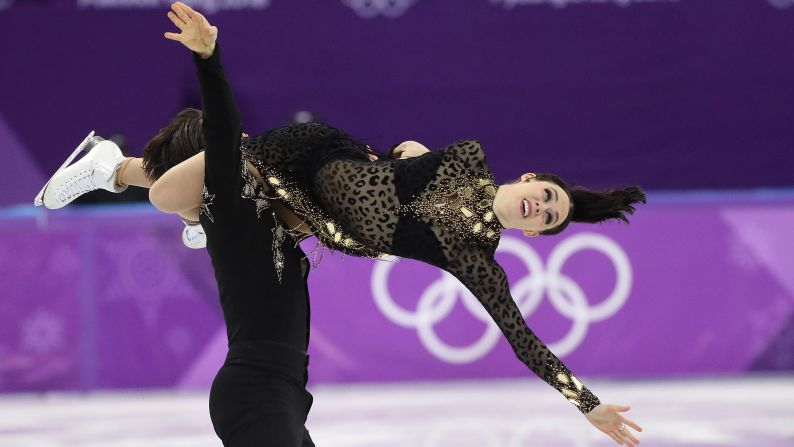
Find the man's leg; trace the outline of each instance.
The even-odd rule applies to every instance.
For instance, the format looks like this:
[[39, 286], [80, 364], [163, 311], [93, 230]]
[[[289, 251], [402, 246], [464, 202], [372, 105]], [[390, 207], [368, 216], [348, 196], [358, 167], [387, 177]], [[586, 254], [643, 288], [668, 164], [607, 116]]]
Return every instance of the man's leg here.
[[304, 433], [302, 441], [301, 447], [315, 447], [315, 445], [313, 442], [307, 429], [304, 426]]

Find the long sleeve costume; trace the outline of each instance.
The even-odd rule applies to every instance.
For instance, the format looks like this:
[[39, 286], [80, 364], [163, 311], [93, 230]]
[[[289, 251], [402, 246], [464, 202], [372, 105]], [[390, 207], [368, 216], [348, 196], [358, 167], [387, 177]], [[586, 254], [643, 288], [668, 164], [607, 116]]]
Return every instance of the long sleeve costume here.
[[[283, 237], [283, 228], [278, 225], [262, 194], [261, 188], [244, 167], [239, 150], [242, 136], [240, 120], [234, 100], [220, 64], [220, 50], [216, 49], [214, 55], [206, 60], [194, 55], [203, 103], [202, 124], [205, 160], [204, 192], [200, 215], [201, 223], [208, 236], [207, 249], [212, 260], [230, 345], [252, 341], [268, 341], [286, 344], [300, 351], [305, 351], [308, 343], [310, 310], [306, 282], [309, 265], [300, 247]], [[281, 273], [272, 256], [274, 252], [280, 255], [279, 262], [284, 269]]]
[[220, 55], [218, 48], [209, 60], [194, 56], [203, 102], [202, 133], [205, 156], [204, 192], [200, 220], [207, 235], [207, 250], [212, 260], [227, 332], [229, 348], [225, 361], [212, 383], [209, 406], [213, 428], [225, 446], [282, 445], [313, 447], [314, 443], [304, 425], [312, 402], [312, 396], [306, 389], [307, 376], [310, 306], [306, 281], [309, 267], [305, 254], [285, 234], [262, 195], [262, 188], [247, 170], [240, 156], [241, 124], [234, 100], [219, 61]]
[[[348, 254], [373, 257], [389, 254], [421, 261], [449, 272], [470, 290], [494, 320], [520, 360], [537, 375], [560, 392], [583, 413], [587, 413], [601, 402], [592, 394], [528, 327], [511, 295], [505, 272], [494, 258], [502, 228], [492, 209], [497, 188], [480, 143], [473, 140], [464, 140], [415, 158], [369, 162], [365, 145], [339, 130], [319, 123], [306, 123], [277, 128], [257, 136], [228, 141], [230, 155], [238, 147], [237, 156], [253, 165], [262, 176], [264, 187], [244, 179], [239, 185], [221, 185], [261, 203], [263, 197], [279, 200], [301, 218], [322, 245]], [[205, 117], [209, 108], [220, 111], [211, 118], [238, 117], [233, 102], [208, 104], [205, 97]], [[226, 85], [217, 53], [204, 64], [214, 77], [203, 81]], [[212, 206], [221, 206], [216, 198], [213, 204], [204, 203], [203, 212], [212, 213]]]

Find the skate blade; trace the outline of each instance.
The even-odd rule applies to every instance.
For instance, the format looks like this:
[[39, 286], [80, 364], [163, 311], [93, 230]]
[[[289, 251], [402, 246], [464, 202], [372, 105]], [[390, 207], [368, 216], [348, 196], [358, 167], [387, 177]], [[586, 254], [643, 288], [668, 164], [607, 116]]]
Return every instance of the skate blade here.
[[43, 196], [47, 187], [52, 179], [59, 173], [69, 165], [86, 146], [95, 133], [95, 131], [91, 131], [88, 135], [73, 152], [54, 174], [50, 178], [44, 185], [41, 190], [38, 194], [34, 199], [34, 206], [43, 206]]

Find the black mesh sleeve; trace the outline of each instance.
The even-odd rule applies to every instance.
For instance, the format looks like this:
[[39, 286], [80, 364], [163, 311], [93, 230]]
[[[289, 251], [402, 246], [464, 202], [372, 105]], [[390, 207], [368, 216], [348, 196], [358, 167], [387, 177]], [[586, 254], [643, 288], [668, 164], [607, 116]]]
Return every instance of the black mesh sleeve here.
[[548, 348], [527, 325], [517, 305], [511, 296], [508, 282], [505, 272], [492, 256], [477, 247], [471, 247], [462, 251], [458, 257], [451, 261], [446, 269], [466, 286], [484, 307], [507, 339], [519, 360], [546, 382], [560, 392], [583, 413], [587, 413], [600, 404], [599, 399], [579, 381], [555, 354], [551, 352]]

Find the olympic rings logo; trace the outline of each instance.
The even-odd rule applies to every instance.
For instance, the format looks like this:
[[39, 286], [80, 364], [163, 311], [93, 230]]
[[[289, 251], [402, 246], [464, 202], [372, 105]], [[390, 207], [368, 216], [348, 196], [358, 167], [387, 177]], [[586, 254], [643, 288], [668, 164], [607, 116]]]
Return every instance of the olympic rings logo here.
[[794, 5], [794, 0], [769, 0], [770, 4], [776, 8], [779, 9], [786, 9]]
[[[590, 323], [606, 320], [620, 310], [628, 298], [632, 283], [632, 269], [627, 255], [619, 245], [608, 237], [594, 233], [580, 233], [564, 240], [552, 250], [545, 266], [538, 253], [521, 240], [511, 237], [503, 237], [496, 251], [514, 256], [521, 260], [528, 273], [513, 285], [511, 293], [525, 319], [535, 311], [545, 296], [549, 297], [550, 304], [563, 316], [572, 321], [571, 330], [561, 339], [547, 346], [560, 357], [573, 352], [585, 338]], [[477, 361], [491, 351], [501, 337], [501, 332], [480, 303], [455, 277], [445, 272], [425, 289], [419, 298], [416, 310], [410, 311], [396, 304], [388, 287], [388, 279], [391, 269], [399, 262], [381, 262], [374, 265], [371, 281], [371, 288], [376, 305], [389, 320], [400, 326], [417, 330], [420, 340], [428, 351], [440, 360], [455, 364], [463, 364]], [[611, 261], [616, 273], [616, 282], [609, 296], [597, 305], [591, 306], [584, 292], [574, 279], [564, 274], [562, 269], [570, 257], [581, 250], [593, 250], [603, 253]], [[460, 295], [464, 306], [473, 316], [487, 325], [486, 329], [479, 340], [468, 346], [460, 347], [447, 345], [436, 333], [434, 327], [450, 314]]]
[[343, 0], [344, 3], [351, 8], [362, 18], [369, 19], [381, 16], [389, 18], [396, 18], [401, 16], [418, 0]]

